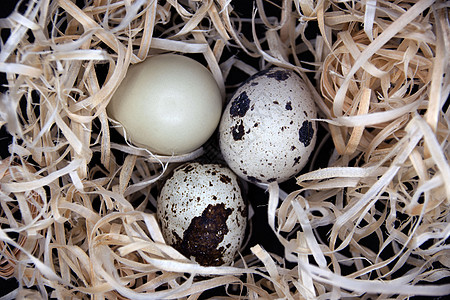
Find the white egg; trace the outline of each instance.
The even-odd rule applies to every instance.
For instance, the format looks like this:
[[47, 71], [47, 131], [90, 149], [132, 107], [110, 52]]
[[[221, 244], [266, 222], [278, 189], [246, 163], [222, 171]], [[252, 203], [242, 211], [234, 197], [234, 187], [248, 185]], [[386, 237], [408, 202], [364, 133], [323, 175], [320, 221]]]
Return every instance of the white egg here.
[[143, 62], [130, 67], [126, 76], [113, 96], [107, 108], [108, 115], [123, 125], [127, 136], [132, 143], [138, 146], [147, 148], [155, 153], [169, 155], [187, 153], [196, 149], [206, 142], [215, 130], [220, 120], [222, 109], [222, 100], [219, 88], [211, 73], [200, 63], [190, 58], [180, 55], [168, 54], [151, 57]]
[[188, 163], [177, 168], [169, 179], [165, 182], [157, 202], [157, 216], [161, 226], [161, 230], [166, 241], [186, 257], [195, 259], [200, 265], [213, 266], [231, 264], [242, 244], [245, 233], [247, 221], [247, 206], [242, 197], [237, 177], [230, 169], [216, 164]]
[[297, 174], [304, 167], [315, 145], [317, 128], [316, 122], [312, 119], [316, 118], [317, 113], [313, 98], [307, 86], [299, 76], [290, 70], [275, 67], [263, 71], [250, 78], [239, 87], [226, 107], [219, 126], [219, 138], [220, 148], [226, 162], [235, 173], [244, 179], [251, 182], [267, 183], [275, 181], [282, 182]]

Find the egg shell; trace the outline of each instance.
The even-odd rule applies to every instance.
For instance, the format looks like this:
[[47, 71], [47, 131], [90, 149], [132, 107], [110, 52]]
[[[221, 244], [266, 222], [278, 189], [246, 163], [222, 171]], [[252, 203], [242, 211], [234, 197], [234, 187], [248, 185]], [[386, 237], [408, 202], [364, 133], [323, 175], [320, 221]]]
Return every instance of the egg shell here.
[[293, 71], [277, 67], [274, 67], [260, 72], [250, 78], [239, 87], [225, 108], [219, 127], [219, 142], [221, 151], [227, 164], [237, 175], [250, 182], [258, 183], [283, 182], [295, 175], [304, 167], [315, 145], [317, 128], [316, 122], [312, 119], [316, 118], [317, 112], [312, 95], [304, 81]]
[[186, 164], [177, 168], [172, 175], [164, 184], [157, 202], [157, 215], [165, 241], [187, 257], [195, 259], [199, 264], [207, 266], [216, 266], [231, 263], [242, 245], [245, 233], [247, 221], [247, 207], [241, 194], [237, 176], [228, 168], [215, 164], [202, 164], [194, 162]]
[[[186, 56], [173, 54], [164, 54], [151, 57], [138, 64], [130, 66], [126, 76], [116, 91], [107, 107], [108, 115], [124, 127], [127, 138], [135, 145], [146, 148], [158, 154], [168, 155], [189, 153], [204, 144], [216, 129], [219, 123], [222, 111], [222, 98], [220, 90], [210, 71], [200, 63]], [[124, 131], [118, 127], [119, 131], [123, 136]]]

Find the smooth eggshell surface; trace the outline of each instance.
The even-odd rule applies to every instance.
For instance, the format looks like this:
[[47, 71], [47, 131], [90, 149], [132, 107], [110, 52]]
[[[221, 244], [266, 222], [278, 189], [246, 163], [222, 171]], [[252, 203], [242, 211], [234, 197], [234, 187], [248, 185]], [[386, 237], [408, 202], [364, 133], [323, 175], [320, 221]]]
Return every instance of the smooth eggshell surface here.
[[190, 58], [181, 55], [165, 54], [148, 58], [143, 62], [130, 67], [126, 76], [113, 96], [107, 108], [108, 115], [123, 125], [128, 139], [135, 145], [146, 148], [158, 154], [170, 155], [188, 153], [200, 147], [214, 132], [220, 120], [222, 109], [222, 100], [219, 88], [211, 73], [200, 63]]
[[231, 263], [242, 244], [247, 222], [247, 207], [242, 197], [236, 175], [229, 169], [220, 165], [210, 164], [188, 163], [177, 168], [169, 179], [165, 182], [157, 202], [157, 214], [165, 241], [188, 258], [194, 258], [199, 264], [207, 266], [215, 266]]
[[257, 183], [282, 182], [297, 174], [306, 164], [315, 144], [317, 128], [316, 122], [312, 120], [317, 114], [313, 98], [308, 88], [301, 78], [292, 71], [276, 67], [259, 72], [250, 78], [238, 88], [225, 109], [219, 126], [220, 148], [225, 160], [231, 169], [239, 176], [248, 181]]

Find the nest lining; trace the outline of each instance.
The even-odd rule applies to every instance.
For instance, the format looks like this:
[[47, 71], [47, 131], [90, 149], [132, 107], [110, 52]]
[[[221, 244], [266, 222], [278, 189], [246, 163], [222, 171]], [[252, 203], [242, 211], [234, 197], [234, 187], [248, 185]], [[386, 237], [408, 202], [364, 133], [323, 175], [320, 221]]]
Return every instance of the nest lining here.
[[[348, 297], [402, 299], [412, 295], [442, 296], [450, 293], [450, 285], [441, 284], [449, 275], [448, 251], [450, 188], [449, 145], [449, 117], [445, 101], [450, 91], [448, 57], [449, 35], [448, 4], [441, 1], [284, 1], [277, 3], [258, 0], [244, 17], [229, 1], [91, 1], [47, 0], [20, 5], [6, 18], [0, 20], [0, 27], [11, 31], [0, 50], [0, 69], [6, 76], [8, 90], [0, 96], [0, 126], [5, 127], [11, 137], [8, 156], [1, 161], [0, 272], [2, 278], [15, 278], [20, 285], [6, 297], [141, 299], [181, 298], [196, 299], [220, 287], [224, 297], [240, 298], [334, 299]], [[114, 131], [105, 109], [112, 95], [126, 74], [128, 66], [140, 62], [148, 56], [173, 51], [195, 57], [208, 66], [226, 99], [238, 83], [235, 77], [246, 77], [271, 64], [295, 70], [306, 80], [314, 94], [320, 113], [319, 123], [329, 132], [316, 151], [320, 154], [331, 142], [335, 149], [331, 156], [314, 155], [310, 170], [298, 175], [295, 187], [285, 191], [276, 183], [267, 185], [267, 222], [280, 246], [281, 253], [271, 253], [259, 244], [248, 244], [247, 255], [237, 258], [233, 266], [203, 267], [187, 259], [165, 243], [154, 215], [155, 193], [164, 177], [178, 163], [191, 160], [204, 153], [204, 148], [184, 156], [162, 157], [114, 138]], [[311, 39], [308, 27], [319, 28]], [[324, 160], [327, 166], [317, 169], [313, 167]]]

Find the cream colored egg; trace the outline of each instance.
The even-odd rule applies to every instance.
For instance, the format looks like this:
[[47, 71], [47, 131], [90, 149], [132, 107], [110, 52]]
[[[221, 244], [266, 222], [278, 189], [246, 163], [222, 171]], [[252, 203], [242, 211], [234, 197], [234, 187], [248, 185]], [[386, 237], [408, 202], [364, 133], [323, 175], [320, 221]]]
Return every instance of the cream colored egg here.
[[193, 259], [202, 265], [211, 266], [230, 264], [234, 259], [243, 242], [247, 221], [247, 207], [242, 197], [237, 177], [230, 169], [216, 164], [188, 163], [176, 169], [171, 177], [165, 182], [157, 202], [157, 215], [163, 235], [167, 243], [171, 245], [187, 257]]
[[225, 160], [231, 169], [238, 175], [248, 181], [257, 183], [282, 182], [297, 174], [306, 164], [315, 144], [317, 128], [315, 120], [317, 112], [313, 98], [308, 88], [301, 78], [292, 71], [276, 67], [263, 71], [253, 76], [239, 87], [226, 107], [219, 126], [219, 135], [220, 148]]
[[222, 103], [221, 94], [217, 84], [212, 75], [202, 64], [190, 58], [180, 55], [168, 54], [151, 57], [143, 62], [130, 67], [126, 76], [113, 96], [107, 108], [108, 115], [123, 125], [128, 139], [135, 145], [147, 148], [155, 153], [169, 155], [187, 153], [196, 149], [206, 142], [215, 130], [219, 122], [222, 109]]

